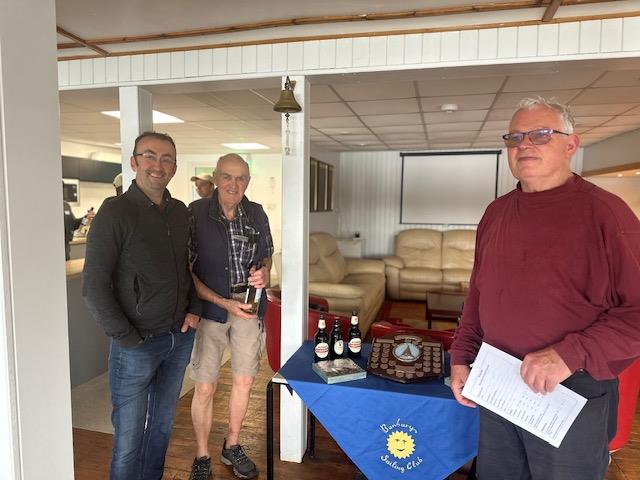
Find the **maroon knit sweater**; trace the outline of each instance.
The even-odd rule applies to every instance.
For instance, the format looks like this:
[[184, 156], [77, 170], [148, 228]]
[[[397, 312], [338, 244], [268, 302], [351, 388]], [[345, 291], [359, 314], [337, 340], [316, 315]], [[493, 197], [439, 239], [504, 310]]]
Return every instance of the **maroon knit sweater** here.
[[473, 362], [482, 340], [519, 358], [529, 353], [551, 346], [557, 351], [572, 372], [582, 368], [599, 380], [615, 377], [640, 354], [640, 221], [621, 199], [575, 175], [565, 185], [547, 191], [527, 193], [517, 189], [494, 201], [487, 209], [478, 228], [474, 269], [461, 323], [451, 350], [452, 365], [467, 365]]

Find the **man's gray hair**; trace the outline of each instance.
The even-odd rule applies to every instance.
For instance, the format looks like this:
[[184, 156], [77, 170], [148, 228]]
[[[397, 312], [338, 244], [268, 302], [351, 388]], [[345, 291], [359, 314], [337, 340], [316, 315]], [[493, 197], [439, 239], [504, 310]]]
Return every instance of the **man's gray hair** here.
[[522, 99], [517, 106], [517, 110], [527, 110], [539, 107], [547, 108], [557, 113], [563, 126], [563, 131], [566, 133], [572, 134], [574, 131], [575, 120], [568, 106], [555, 101], [555, 99], [547, 99], [538, 95], [537, 97], [527, 98]]

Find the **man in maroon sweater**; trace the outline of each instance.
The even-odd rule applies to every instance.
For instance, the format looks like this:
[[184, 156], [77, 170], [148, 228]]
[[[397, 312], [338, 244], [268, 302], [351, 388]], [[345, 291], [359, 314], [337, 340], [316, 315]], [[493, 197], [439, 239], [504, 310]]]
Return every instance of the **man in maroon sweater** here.
[[608, 464], [608, 442], [615, 432], [617, 404], [617, 375], [640, 356], [640, 221], [622, 200], [572, 173], [570, 163], [579, 146], [579, 137], [573, 133], [573, 120], [566, 107], [539, 98], [523, 100], [511, 121], [509, 133], [504, 136], [511, 172], [519, 181], [517, 188], [489, 205], [479, 225], [473, 273], [461, 323], [451, 350], [451, 387], [456, 398], [463, 406], [476, 406], [460, 394], [482, 341], [524, 360], [520, 372], [525, 383], [535, 392], [550, 393], [560, 382], [589, 400], [560, 445], [556, 448], [489, 411], [481, 407], [478, 476], [481, 480], [560, 479], [603, 480]]

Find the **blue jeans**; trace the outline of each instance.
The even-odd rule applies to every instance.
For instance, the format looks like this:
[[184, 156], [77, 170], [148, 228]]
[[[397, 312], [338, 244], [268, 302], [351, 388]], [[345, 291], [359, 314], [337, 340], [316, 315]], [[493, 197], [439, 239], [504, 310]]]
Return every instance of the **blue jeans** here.
[[195, 334], [194, 329], [182, 334], [178, 328], [168, 332], [149, 337], [141, 344], [131, 347], [122, 347], [117, 341], [111, 340], [109, 359], [109, 373], [112, 403], [112, 422], [115, 431], [110, 476], [111, 480], [158, 480], [162, 478], [165, 458], [185, 370], [189, 361]]

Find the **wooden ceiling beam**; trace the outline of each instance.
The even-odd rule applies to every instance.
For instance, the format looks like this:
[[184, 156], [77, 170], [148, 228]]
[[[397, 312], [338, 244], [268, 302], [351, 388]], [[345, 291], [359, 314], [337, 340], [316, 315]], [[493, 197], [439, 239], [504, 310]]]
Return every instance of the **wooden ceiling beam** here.
[[[549, 0], [522, 0], [508, 3], [484, 3], [480, 4], [397, 12], [377, 13], [352, 15], [304, 17], [289, 19], [279, 19], [260, 22], [208, 28], [153, 34], [129, 36], [106, 37], [80, 41], [60, 43], [57, 49], [64, 49], [77, 48], [83, 46], [112, 44], [131, 43], [198, 36], [204, 36], [281, 27], [335, 23], [405, 19], [499, 11], [514, 10], [530, 8], [540, 8]], [[564, 5], [580, 5], [592, 3], [608, 3], [612, 0], [565, 0]]]
[[[109, 56], [119, 56], [187, 51], [257, 45], [332, 39], [344, 38], [367, 37], [385, 36], [471, 30], [540, 25], [544, 23], [540, 20], [521, 21], [479, 24], [461, 25], [446, 27], [383, 31], [348, 33], [328, 35], [319, 35], [295, 37], [284, 37], [250, 41], [224, 42], [213, 44], [204, 44], [180, 47], [156, 48], [111, 52]], [[636, 17], [640, 16], [640, 11], [630, 11], [630, 12], [571, 17], [563, 17], [559, 19], [552, 19], [549, 23], [557, 24], [580, 21], [599, 20], [615, 18]], [[99, 55], [70, 55], [58, 57], [59, 61], [93, 58], [99, 58]]]
[[92, 50], [96, 52], [102, 56], [109, 56], [109, 52], [97, 46], [66, 30], [59, 26], [56, 26], [57, 33], [71, 39], [75, 41], [78, 47], [83, 46]]
[[543, 15], [542, 20], [544, 22], [548, 22], [552, 20], [558, 9], [562, 3], [562, 0], [553, 0], [548, 6], [545, 11]]

